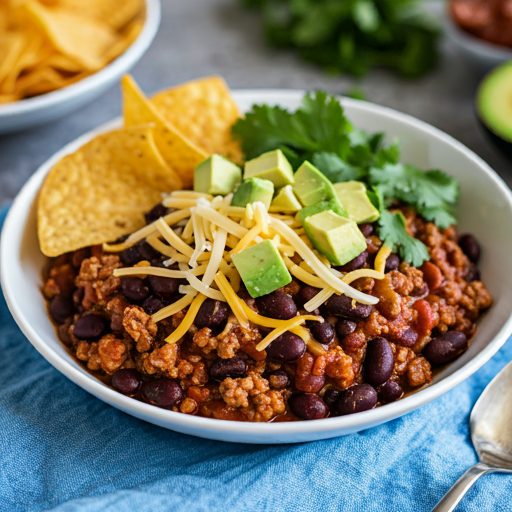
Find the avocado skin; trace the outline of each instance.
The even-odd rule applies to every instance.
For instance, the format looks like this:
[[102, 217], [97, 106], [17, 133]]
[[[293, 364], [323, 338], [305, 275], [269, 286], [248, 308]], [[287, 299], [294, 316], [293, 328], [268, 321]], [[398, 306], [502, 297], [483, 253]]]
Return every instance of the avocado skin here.
[[477, 118], [480, 125], [487, 136], [494, 144], [500, 151], [504, 156], [511, 160], [512, 160], [512, 142], [501, 138], [488, 127], [485, 123], [480, 117], [477, 111]]

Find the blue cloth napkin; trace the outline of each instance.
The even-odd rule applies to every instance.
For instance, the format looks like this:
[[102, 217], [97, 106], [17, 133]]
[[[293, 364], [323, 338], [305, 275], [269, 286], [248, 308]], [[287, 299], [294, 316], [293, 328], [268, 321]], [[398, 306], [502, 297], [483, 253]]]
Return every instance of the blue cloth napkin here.
[[[0, 302], [0, 512], [52, 510], [61, 512], [184, 511], [269, 511], [406, 512], [429, 511], [463, 472], [477, 461], [469, 436], [468, 418], [473, 405], [486, 385], [512, 357], [512, 344], [510, 340], [496, 356], [471, 378], [434, 402], [402, 418], [364, 432], [331, 440], [302, 444], [275, 446], [238, 445], [194, 438], [157, 427], [120, 412], [88, 394], [63, 376], [41, 357], [17, 327], [8, 310], [2, 295]], [[512, 511], [512, 477], [505, 475], [489, 475], [481, 478], [459, 505], [458, 511]]]

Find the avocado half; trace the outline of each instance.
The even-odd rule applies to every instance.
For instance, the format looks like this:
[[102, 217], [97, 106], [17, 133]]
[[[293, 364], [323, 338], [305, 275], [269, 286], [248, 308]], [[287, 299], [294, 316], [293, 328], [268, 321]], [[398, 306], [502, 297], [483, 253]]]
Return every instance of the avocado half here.
[[480, 85], [477, 93], [476, 104], [477, 116], [487, 134], [497, 147], [508, 156], [512, 158], [512, 60], [499, 66], [489, 73], [484, 79]]

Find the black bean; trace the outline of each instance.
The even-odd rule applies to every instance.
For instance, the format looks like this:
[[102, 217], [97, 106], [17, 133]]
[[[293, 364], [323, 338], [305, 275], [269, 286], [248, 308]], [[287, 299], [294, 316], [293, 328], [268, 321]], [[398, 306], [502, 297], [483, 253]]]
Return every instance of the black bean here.
[[221, 324], [222, 322], [226, 320], [229, 314], [229, 310], [225, 302], [207, 298], [201, 306], [195, 318], [194, 323], [196, 327], [202, 328], [206, 327], [211, 328]]
[[374, 408], [378, 400], [377, 393], [371, 385], [363, 383], [351, 387], [345, 390], [339, 397], [334, 406], [335, 412], [339, 415], [346, 415], [365, 411]]
[[149, 285], [154, 293], [159, 296], [165, 299], [168, 299], [175, 295], [178, 290], [179, 286], [179, 281], [178, 279], [166, 277], [149, 275], [147, 278]]
[[145, 241], [141, 241], [143, 242], [139, 242], [139, 251], [141, 255], [143, 260], [150, 261], [151, 261], [160, 257], [160, 253], [159, 253], [149, 244]]
[[142, 396], [148, 403], [164, 408], [171, 408], [179, 404], [183, 398], [183, 392], [177, 381], [169, 378], [161, 378], [147, 381], [142, 384]]
[[318, 396], [314, 394], [302, 393], [293, 393], [288, 400], [288, 404], [291, 411], [294, 415], [303, 420], [311, 420], [324, 418], [329, 414], [329, 409], [323, 400]]
[[381, 402], [390, 403], [395, 401], [399, 399], [403, 396], [403, 390], [401, 386], [397, 382], [389, 380], [383, 384], [380, 388], [378, 393], [378, 397]]
[[380, 385], [387, 381], [391, 376], [394, 368], [394, 358], [391, 346], [387, 340], [381, 337], [377, 337], [369, 341], [367, 344], [366, 354], [364, 362], [364, 375], [365, 381], [374, 386]]
[[388, 257], [385, 264], [385, 273], [392, 271], [397, 269], [400, 263], [400, 259], [398, 255], [393, 253], [388, 256]]
[[480, 248], [479, 244], [473, 235], [469, 234], [463, 234], [459, 240], [459, 244], [462, 250], [466, 255], [470, 261], [476, 264], [480, 257]]
[[102, 316], [95, 314], [87, 314], [78, 319], [75, 324], [73, 334], [79, 339], [91, 340], [92, 339], [98, 339], [104, 332], [107, 326], [107, 320]]
[[336, 333], [340, 341], [344, 341], [342, 340], [357, 329], [357, 325], [355, 322], [345, 319], [341, 319], [337, 321], [335, 328], [336, 328]]
[[228, 377], [233, 378], [238, 378], [245, 377], [247, 368], [245, 361], [240, 356], [226, 359], [216, 358], [212, 363], [209, 370], [209, 374], [211, 378], [217, 381], [221, 381]]
[[146, 285], [143, 279], [138, 277], [130, 276], [128, 277], [123, 277], [121, 281], [121, 292], [123, 296], [129, 300], [136, 301], [143, 301], [149, 294], [149, 289]]
[[418, 335], [412, 328], [408, 328], [405, 330], [394, 335], [393, 341], [397, 344], [408, 348], [413, 347], [416, 343]]
[[358, 269], [362, 267], [366, 262], [368, 258], [368, 253], [366, 250], [344, 265], [336, 267], [338, 271], [345, 272], [350, 272]]
[[164, 216], [167, 214], [168, 210], [164, 205], [160, 203], [155, 206], [148, 212], [144, 214], [145, 220], [146, 220], [146, 224], [150, 224], [155, 221]]
[[269, 382], [270, 387], [273, 389], [282, 390], [289, 386], [290, 382], [289, 374], [283, 370], [277, 370], [268, 374], [266, 378]]
[[470, 267], [464, 276], [464, 279], [468, 282], [479, 281], [481, 280], [481, 276], [479, 270], [474, 266]]
[[301, 358], [306, 351], [306, 344], [300, 337], [288, 331], [287, 331], [270, 343], [266, 350], [268, 358], [281, 362], [292, 362]]
[[361, 232], [365, 238], [367, 238], [373, 234], [374, 228], [372, 224], [370, 223], [366, 223], [362, 224], [359, 224], [358, 226]]
[[322, 398], [323, 398], [324, 402], [330, 407], [332, 407], [341, 394], [343, 392], [335, 388], [328, 388], [325, 392]]
[[146, 314], [151, 315], [152, 315], [161, 309], [165, 306], [161, 299], [155, 296], [150, 296], [143, 302], [142, 307], [146, 313]]
[[322, 344], [328, 345], [333, 341], [334, 337], [334, 330], [331, 324], [330, 324], [325, 318], [323, 322], [313, 321], [307, 321], [306, 324], [312, 335], [315, 340]]
[[465, 352], [468, 347], [468, 341], [466, 336], [464, 333], [457, 331], [449, 331], [444, 334], [436, 338], [433, 338], [427, 346], [423, 350], [424, 357], [432, 364], [439, 365], [447, 363], [453, 360]]
[[118, 369], [112, 376], [112, 386], [118, 391], [126, 395], [134, 395], [139, 388], [142, 382], [141, 374], [137, 370], [133, 369]]
[[320, 291], [320, 289], [305, 285], [300, 288], [298, 295], [297, 293], [295, 300], [296, 303], [299, 308], [303, 308], [304, 304], [305, 304], [314, 298]]
[[286, 293], [280, 290], [276, 290], [276, 291], [258, 298], [256, 302], [259, 312], [264, 316], [277, 319], [286, 320], [296, 316], [297, 312], [297, 307], [293, 299]]
[[49, 307], [49, 312], [53, 320], [58, 324], [63, 324], [66, 320], [68, 318], [73, 315], [74, 311], [74, 307], [72, 299], [68, 298], [61, 294], [56, 294], [51, 300]]
[[144, 260], [150, 261], [158, 257], [159, 253], [149, 245], [146, 241], [142, 241], [131, 247], [125, 250], [120, 253], [120, 258], [122, 262], [125, 266], [133, 266], [137, 263]]
[[351, 320], [363, 320], [369, 317], [373, 309], [371, 305], [367, 305], [354, 301], [355, 305], [353, 305], [353, 299], [345, 295], [334, 295], [326, 301], [324, 307], [328, 316], [334, 316], [347, 318]]

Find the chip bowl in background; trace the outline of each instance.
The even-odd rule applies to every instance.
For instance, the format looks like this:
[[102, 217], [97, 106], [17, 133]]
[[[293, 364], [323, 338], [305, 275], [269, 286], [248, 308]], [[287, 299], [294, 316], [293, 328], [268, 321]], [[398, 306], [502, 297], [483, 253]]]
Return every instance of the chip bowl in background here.
[[30, 98], [0, 105], [0, 134], [14, 132], [44, 124], [64, 116], [91, 102], [120, 81], [121, 76], [130, 70], [144, 54], [151, 44], [158, 30], [161, 16], [160, 0], [145, 0], [146, 6], [146, 17], [143, 28], [137, 38], [125, 52], [99, 71], [73, 84], [58, 90]]

